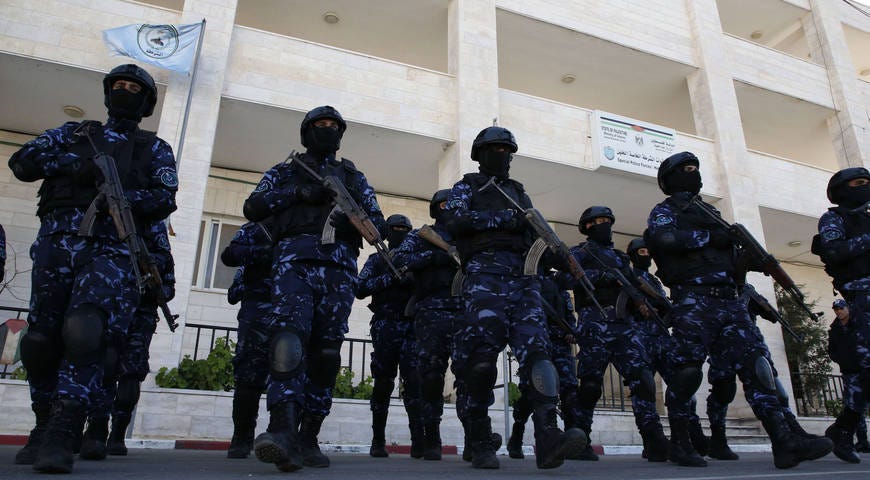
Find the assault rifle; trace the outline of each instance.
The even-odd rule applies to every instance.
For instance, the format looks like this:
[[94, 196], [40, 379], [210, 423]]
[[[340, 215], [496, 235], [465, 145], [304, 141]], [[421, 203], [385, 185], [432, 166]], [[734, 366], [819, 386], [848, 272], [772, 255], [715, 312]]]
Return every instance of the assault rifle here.
[[527, 221], [538, 236], [527, 254], [524, 269], [524, 275], [538, 275], [538, 266], [544, 251], [548, 249], [566, 264], [570, 272], [586, 294], [604, 315], [604, 310], [593, 293], [594, 287], [587, 277], [584, 271], [565, 243], [560, 239], [537, 209], [533, 208], [523, 208], [495, 182], [496, 176], [492, 178], [477, 191], [482, 191], [490, 186], [493, 187], [515, 206], [518, 210], [523, 212]]
[[78, 236], [92, 236], [97, 214], [104, 205], [112, 220], [120, 240], [126, 243], [131, 257], [133, 270], [140, 294], [148, 290], [152, 292], [170, 330], [174, 332], [178, 326], [176, 320], [179, 315], [171, 313], [163, 289], [162, 279], [156, 261], [149, 251], [137, 230], [130, 204], [125, 195], [114, 158], [98, 149], [90, 135], [90, 124], [84, 123], [75, 134], [86, 137], [95, 153], [92, 161], [102, 174], [102, 180], [98, 187], [99, 193], [87, 209], [78, 231]]
[[[655, 307], [649, 300], [644, 292], [638, 289], [624, 274], [620, 269], [607, 263], [593, 251], [593, 248], [588, 241], [581, 247], [601, 268], [615, 279], [621, 290], [620, 295], [625, 294], [641, 314], [646, 318], [652, 318], [663, 330], [667, 331], [668, 326]], [[623, 308], [623, 312], [617, 312], [617, 318], [623, 318], [626, 313]], [[651, 297], [656, 298], [660, 297], [657, 292]], [[647, 283], [647, 286], [654, 291], [653, 287]]]
[[726, 221], [710, 206], [704, 202], [699, 195], [695, 195], [683, 209], [684, 210], [693, 205], [697, 207], [703, 214], [727, 231], [731, 237], [748, 260], [753, 269], [771, 277], [796, 304], [813, 319], [818, 319], [817, 315], [805, 304], [805, 297], [788, 274], [784, 270], [777, 259], [763, 248], [760, 244], [744, 226], [738, 223], [731, 224]]
[[433, 229], [428, 225], [423, 225], [418, 231], [418, 235], [425, 240], [448, 253], [457, 265], [461, 265], [461, 260], [457, 248], [446, 241]]
[[[294, 149], [288, 157], [293, 165], [300, 167], [315, 180], [332, 192], [335, 204], [329, 216], [331, 218], [340, 213], [346, 215], [353, 226], [366, 241], [375, 248], [396, 278], [401, 279], [403, 275], [392, 262], [390, 253], [379, 232], [365, 211], [357, 203], [347, 190], [342, 181], [332, 175], [322, 176], [318, 174], [303, 161], [299, 160], [299, 155]], [[335, 242], [335, 227], [327, 220], [322, 235], [322, 243], [327, 245]]]
[[[761, 316], [772, 323], [779, 323], [787, 333], [793, 337], [796, 342], [803, 343], [803, 337], [798, 334], [793, 328], [788, 321], [783, 318], [779, 311], [770, 304], [767, 299], [755, 290], [754, 286], [747, 283], [743, 285], [743, 290], [749, 298], [750, 302], [755, 302], [767, 315], [761, 314]], [[814, 319], [818, 317], [813, 314]]]
[[546, 299], [541, 298], [542, 307], [548, 319], [553, 319], [556, 325], [568, 335], [572, 336], [573, 342], [571, 343], [576, 343], [580, 336], [579, 330], [571, 326], [566, 320], [563, 315], [558, 312], [554, 306], [549, 303]]

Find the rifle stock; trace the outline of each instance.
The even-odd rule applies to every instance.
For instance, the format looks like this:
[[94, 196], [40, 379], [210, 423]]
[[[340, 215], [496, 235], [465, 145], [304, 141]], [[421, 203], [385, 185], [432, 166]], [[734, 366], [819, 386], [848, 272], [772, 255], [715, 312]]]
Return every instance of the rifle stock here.
[[750, 299], [760, 306], [764, 310], [770, 313], [773, 318], [771, 319], [766, 319], [772, 323], [779, 323], [785, 331], [799, 343], [803, 343], [803, 337], [798, 334], [793, 328], [788, 321], [784, 319], [778, 310], [773, 307], [764, 296], [757, 292], [753, 286], [747, 284], [744, 286], [744, 290], [749, 295]]

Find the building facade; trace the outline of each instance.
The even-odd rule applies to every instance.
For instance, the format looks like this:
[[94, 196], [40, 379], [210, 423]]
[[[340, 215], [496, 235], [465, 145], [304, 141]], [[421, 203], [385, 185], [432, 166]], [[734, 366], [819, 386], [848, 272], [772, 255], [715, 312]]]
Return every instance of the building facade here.
[[[691, 150], [701, 158], [705, 195], [730, 219], [746, 225], [825, 312], [833, 299], [829, 280], [809, 250], [817, 219], [829, 207], [823, 190], [831, 174], [842, 167], [865, 165], [870, 159], [870, 17], [841, 0], [327, 0], [316, 2], [304, 0], [0, 0], [0, 158], [6, 158], [30, 138], [83, 112], [84, 118], [105, 119], [100, 79], [111, 68], [130, 59], [109, 56], [101, 40], [101, 30], [132, 23], [170, 24], [207, 22], [179, 168], [178, 210], [171, 218], [178, 293], [171, 305], [185, 323], [234, 326], [236, 309], [225, 302], [233, 272], [219, 264], [219, 253], [242, 222], [242, 204], [264, 171], [301, 147], [297, 129], [306, 110], [327, 103], [339, 109], [350, 124], [339, 153], [357, 163], [377, 191], [385, 214], [406, 213], [416, 226], [428, 222], [428, 199], [436, 189], [447, 187], [477, 166], [468, 157], [474, 135], [494, 121], [513, 131], [520, 143], [511, 174], [525, 184], [533, 201], [569, 244], [581, 239], [575, 227], [579, 212], [593, 204], [610, 206], [616, 214], [617, 247], [643, 232], [648, 211], [663, 198], [653, 178], [603, 166], [593, 146], [593, 110], [604, 111], [675, 129], [677, 150]], [[29, 296], [29, 249], [39, 224], [35, 216], [36, 185], [19, 183], [6, 168], [0, 174], [0, 222], [6, 229], [10, 252], [0, 305], [26, 307]], [[144, 65], [159, 82], [160, 103], [145, 124], [177, 149], [191, 77]], [[175, 366], [196, 340], [190, 327], [171, 334], [161, 322], [152, 345], [152, 367]], [[783, 381], [789, 384], [782, 337], [778, 326], [760, 323]], [[350, 337], [367, 337], [369, 313], [359, 301], [352, 314]], [[751, 279], [767, 297], [774, 298], [771, 281], [759, 276]], [[735, 416], [751, 416], [746, 404], [731, 410]]]

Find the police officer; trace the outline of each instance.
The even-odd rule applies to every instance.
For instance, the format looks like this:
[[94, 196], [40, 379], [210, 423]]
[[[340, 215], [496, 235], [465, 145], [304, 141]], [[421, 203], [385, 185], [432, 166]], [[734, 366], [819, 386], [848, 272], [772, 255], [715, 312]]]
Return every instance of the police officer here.
[[[850, 320], [849, 308], [844, 299], [836, 299], [832, 306], [836, 316], [830, 327], [828, 343], [828, 352], [832, 360], [839, 365], [843, 378], [843, 399], [844, 407], [859, 413], [860, 417], [856, 422], [856, 431], [862, 449], [867, 442], [866, 425], [862, 437], [860, 425], [865, 423], [863, 417], [867, 407], [861, 383], [861, 369], [859, 351], [857, 345], [858, 338], [856, 324]], [[859, 457], [855, 455], [852, 460]]]
[[870, 301], [870, 258], [866, 245], [870, 244], [870, 217], [867, 210], [867, 203], [870, 199], [870, 173], [864, 167], [854, 167], [841, 170], [832, 176], [827, 187], [827, 197], [835, 205], [821, 216], [818, 226], [819, 234], [814, 237], [812, 250], [824, 262], [826, 271], [833, 279], [833, 285], [848, 303], [850, 314], [850, 323], [854, 324], [858, 382], [850, 391], [851, 396], [835, 423], [826, 430], [826, 435], [835, 442], [834, 452], [840, 459], [852, 463], [860, 462], [852, 441], [862, 411], [857, 408], [867, 404], [867, 393], [870, 389]]
[[457, 369], [463, 372], [467, 393], [468, 429], [473, 467], [491, 469], [500, 466], [493, 447], [488, 409], [494, 401], [492, 390], [496, 380], [498, 355], [508, 343], [525, 373], [531, 378], [536, 444], [536, 463], [539, 468], [554, 468], [562, 465], [566, 452], [585, 447], [587, 438], [579, 430], [570, 429], [564, 434], [556, 425], [556, 405], [559, 391], [558, 372], [548, 356], [549, 342], [542, 308], [538, 275], [523, 275], [525, 254], [534, 237], [522, 210], [518, 210], [514, 202], [525, 208], [532, 207], [521, 183], [509, 178], [509, 168], [517, 144], [512, 132], [500, 127], [489, 127], [479, 133], [472, 144], [471, 158], [480, 163], [479, 172], [467, 174], [452, 187], [447, 204], [448, 229], [455, 238], [462, 258], [465, 279], [462, 291], [467, 304], [464, 326], [457, 336]]
[[[566, 428], [581, 428], [581, 414], [578, 400], [578, 385], [575, 356], [572, 348], [576, 341], [577, 321], [574, 315], [574, 307], [568, 292], [560, 289], [558, 283], [553, 274], [545, 274], [540, 277], [541, 285], [542, 304], [547, 318], [547, 327], [551, 344], [549, 354], [558, 372], [560, 392], [560, 409]], [[526, 423], [533, 412], [533, 406], [529, 398], [534, 396], [530, 392], [531, 386], [527, 375], [521, 375], [519, 385], [520, 397], [513, 403], [513, 415], [514, 421], [507, 447], [510, 458], [524, 459], [523, 446], [523, 439]], [[566, 453], [565, 459], [579, 459], [585, 454], [585, 449]]]
[[[357, 280], [357, 259], [362, 243], [361, 237], [343, 212], [330, 213], [333, 209], [333, 193], [306, 173], [296, 162], [303, 162], [321, 175], [330, 175], [340, 180], [385, 237], [387, 230], [375, 193], [363, 174], [348, 160], [335, 158], [347, 125], [337, 110], [330, 106], [320, 106], [308, 112], [301, 123], [301, 140], [307, 151], [296, 160], [279, 164], [267, 171], [244, 205], [244, 215], [251, 221], [260, 221], [274, 215], [276, 245], [273, 266], [272, 313], [270, 317], [270, 377], [267, 396], [270, 422], [267, 432], [256, 437], [254, 449], [260, 461], [276, 464], [281, 471], [292, 471], [301, 467], [304, 460], [306, 466], [327, 467], [330, 461], [319, 449], [316, 436], [331, 407], [332, 393], [340, 366], [340, 348], [348, 328], [347, 321], [354, 298], [353, 288]], [[322, 233], [327, 223], [335, 227], [335, 240], [323, 239]], [[299, 432], [296, 427], [300, 405], [303, 411]]]
[[271, 297], [272, 283], [271, 271], [274, 245], [272, 234], [273, 225], [269, 219], [259, 222], [248, 222], [239, 229], [221, 255], [221, 260], [225, 265], [238, 268], [228, 294], [229, 304], [241, 303], [237, 317], [238, 323], [238, 338], [235, 354], [232, 361], [235, 384], [232, 413], [234, 432], [227, 453], [227, 458], [247, 458], [252, 450], [260, 397], [265, 389], [269, 370], [269, 336], [267, 320], [272, 309]]
[[[595, 406], [601, 395], [605, 370], [610, 362], [628, 383], [632, 393], [635, 418], [645, 444], [649, 446], [646, 452], [649, 461], [666, 461], [667, 446], [655, 405], [655, 380], [649, 357], [635, 324], [647, 320], [633, 318], [637, 315], [628, 311], [619, 319], [615, 307], [622, 288], [615, 276], [607, 268], [619, 270], [627, 278], [632, 278], [629, 259], [625, 253], [613, 247], [612, 228], [615, 218], [610, 208], [603, 206], [592, 206], [583, 211], [578, 222], [579, 232], [587, 237], [587, 241], [571, 248], [571, 252], [586, 271], [589, 279], [595, 286], [595, 295], [604, 312], [597, 307], [581, 288], [574, 290], [580, 322], [579, 351], [578, 355], [579, 399], [582, 429], [590, 434]], [[582, 460], [597, 460], [597, 456], [588, 447]]]
[[[640, 316], [636, 316], [636, 329], [648, 354], [651, 368], [662, 376], [666, 383], [670, 384], [674, 372], [671, 355], [674, 345], [669, 332], [654, 321], [644, 319]], [[652, 264], [652, 258], [643, 238], [635, 238], [628, 243], [626, 253], [631, 261], [633, 274], [638, 278], [642, 278], [657, 291], [659, 300], [654, 302], [662, 315], [666, 316], [669, 305], [662, 305], [667, 295], [658, 279], [648, 271]], [[696, 409], [696, 402], [694, 397], [690, 400], [689, 432], [690, 440], [695, 450], [702, 456], [706, 455], [709, 442], [703, 431]], [[644, 443], [644, 457], [651, 461], [660, 461], [670, 455], [664, 433], [654, 429]], [[645, 401], [635, 394], [632, 398], [633, 407]], [[680, 458], [675, 458], [678, 464]], [[656, 453], [650, 455], [651, 451]]]
[[[356, 296], [360, 299], [372, 296], [369, 308], [373, 313], [370, 332], [373, 344], [371, 355], [371, 368], [374, 384], [370, 405], [373, 418], [373, 436], [370, 451], [371, 457], [388, 457], [385, 445], [385, 427], [389, 409], [390, 396], [394, 388], [397, 373], [401, 374], [403, 399], [408, 418], [412, 444], [410, 453], [413, 458], [423, 457], [423, 427], [420, 409], [421, 388], [418, 367], [418, 349], [412, 316], [406, 316], [406, 309], [413, 293], [413, 276], [405, 274], [400, 281], [391, 271], [379, 252], [369, 257], [360, 273]], [[389, 230], [387, 241], [391, 253], [395, 252], [412, 228], [410, 220], [405, 215], [395, 214], [386, 219]]]
[[[424, 427], [424, 447], [423, 458], [427, 460], [440, 460], [442, 453], [440, 428], [443, 412], [443, 394], [448, 363], [452, 355], [454, 335], [459, 327], [464, 309], [464, 303], [461, 297], [451, 295], [451, 284], [459, 266], [451, 254], [422, 237], [417, 230], [412, 230], [395, 252], [394, 262], [397, 267], [411, 272], [414, 277], [414, 331], [417, 337], [418, 352], [418, 369], [421, 380], [421, 416]], [[434, 222], [430, 227], [447, 245], [455, 247], [455, 241], [445, 227], [445, 208], [449, 192], [445, 189], [436, 192], [430, 202], [429, 213]], [[461, 419], [465, 414], [458, 412]]]
[[41, 221], [40, 230], [30, 252], [33, 259], [31, 306], [28, 334], [21, 341], [22, 361], [27, 371], [37, 423], [27, 444], [16, 456], [16, 463], [34, 464], [34, 469], [45, 472], [71, 472], [74, 440], [82, 430], [92, 388], [102, 380], [104, 359], [107, 349], [120, 347], [138, 301], [139, 294], [127, 245], [119, 239], [109, 215], [103, 211], [98, 213], [92, 236], [78, 236], [79, 228], [86, 210], [96, 197], [98, 183], [102, 177], [92, 159], [96, 153], [87, 137], [91, 138], [99, 151], [114, 157], [126, 195], [136, 219], [144, 224], [164, 218], [176, 208], [174, 199], [178, 182], [171, 147], [154, 134], [137, 128], [141, 119], [152, 114], [157, 98], [157, 89], [151, 76], [138, 66], [130, 64], [114, 68], [103, 80], [104, 97], [109, 116], [107, 124], [70, 122], [45, 132], [26, 144], [10, 158], [9, 165], [17, 179], [28, 182], [42, 180], [37, 213]]
[[823, 439], [803, 439], [791, 432], [782, 413], [777, 395], [772, 366], [765, 356], [767, 349], [763, 338], [755, 327], [745, 304], [738, 296], [737, 267], [734, 243], [729, 233], [692, 203], [700, 191], [702, 185], [698, 158], [690, 152], [681, 152], [667, 158], [658, 169], [658, 182], [667, 199], [653, 208], [648, 219], [647, 243], [658, 266], [657, 274], [670, 289], [675, 306], [672, 313], [673, 333], [676, 344], [675, 364], [676, 368], [672, 387], [676, 401], [668, 405], [674, 444], [689, 456], [696, 455], [688, 439], [688, 413], [685, 408], [700, 385], [702, 377], [701, 367], [708, 353], [714, 362], [723, 361], [734, 367], [743, 384], [747, 399], [770, 437], [773, 447], [774, 463], [777, 468], [790, 468], [802, 461], [818, 458], [830, 452], [831, 445]]

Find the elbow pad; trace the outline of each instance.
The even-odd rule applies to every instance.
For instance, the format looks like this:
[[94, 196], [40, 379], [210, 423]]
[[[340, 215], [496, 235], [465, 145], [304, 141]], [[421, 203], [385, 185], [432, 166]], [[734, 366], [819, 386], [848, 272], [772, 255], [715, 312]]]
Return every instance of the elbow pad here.
[[16, 178], [21, 181], [26, 182], [32, 182], [38, 180], [43, 176], [41, 167], [34, 158], [20, 158], [19, 154], [15, 153], [9, 161], [9, 166]]
[[263, 220], [268, 217], [270, 213], [266, 201], [260, 195], [255, 197], [251, 197], [246, 200], [243, 207], [243, 215], [249, 220], [254, 222]]

